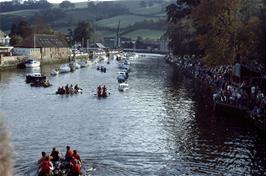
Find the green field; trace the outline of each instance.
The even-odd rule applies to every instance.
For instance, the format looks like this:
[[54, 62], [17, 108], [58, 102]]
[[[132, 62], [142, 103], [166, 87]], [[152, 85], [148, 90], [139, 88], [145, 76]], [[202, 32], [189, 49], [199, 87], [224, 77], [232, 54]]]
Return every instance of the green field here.
[[16, 11], [4, 12], [0, 13], [0, 15], [7, 15], [22, 16], [20, 17], [26, 16], [24, 17], [32, 16], [37, 12], [40, 10], [20, 10]]
[[122, 36], [127, 37], [134, 39], [137, 39], [138, 35], [139, 36], [145, 39], [145, 38], [148, 39], [146, 38], [151, 39], [158, 39], [166, 32], [162, 30], [156, 30], [142, 29], [138, 29], [140, 30], [136, 30], [132, 32], [128, 33]]
[[[138, 22], [141, 22], [145, 20], [152, 20], [157, 21], [163, 18], [164, 19], [166, 15], [163, 9], [166, 4], [155, 4], [151, 6], [147, 7], [141, 7], [140, 4], [141, 0], [135, 0], [133, 1], [118, 1], [113, 3], [121, 4], [129, 9], [129, 13], [108, 18], [103, 19], [100, 18], [104, 18], [104, 12], [98, 11], [100, 12], [93, 13], [87, 9], [87, 2], [75, 3], [75, 8], [71, 9], [63, 9], [66, 15], [62, 18], [54, 21], [47, 21], [46, 23], [51, 26], [54, 30], [62, 32], [67, 32], [69, 28], [74, 29], [79, 21], [89, 20], [93, 22], [96, 28], [97, 36], [113, 36], [115, 32], [108, 31], [108, 27], [111, 30], [116, 30], [120, 19], [120, 31], [122, 32], [129, 29], [124, 29], [133, 25]], [[8, 25], [10, 25], [3, 30], [10, 30], [10, 27], [13, 22], [12, 20], [16, 21], [20, 17], [24, 17], [27, 19], [29, 19], [41, 10], [18, 10], [20, 11], [15, 11], [0, 13], [0, 24], [1, 22], [1, 18], [5, 18], [8, 17]], [[148, 30], [144, 28], [138, 28], [134, 31], [123, 35], [136, 39], [138, 35], [146, 38], [156, 39], [160, 37], [164, 31], [156, 30]], [[53, 4], [53, 9], [59, 9], [59, 4]], [[102, 19], [100, 20], [96, 21], [96, 19]]]
[[116, 16], [111, 18], [100, 20], [96, 22], [97, 25], [107, 27], [113, 28], [117, 28], [119, 20], [120, 20], [120, 28], [124, 28], [134, 24], [134, 23], [146, 20], [156, 20], [154, 21], [161, 19], [158, 17], [148, 17], [132, 15], [119, 15], [121, 16]]
[[152, 14], [156, 14], [164, 12], [164, 9], [161, 8], [163, 7], [159, 4], [155, 4], [157, 5], [154, 5], [150, 7], [140, 8], [136, 9], [133, 11], [131, 12], [133, 13], [147, 15]]

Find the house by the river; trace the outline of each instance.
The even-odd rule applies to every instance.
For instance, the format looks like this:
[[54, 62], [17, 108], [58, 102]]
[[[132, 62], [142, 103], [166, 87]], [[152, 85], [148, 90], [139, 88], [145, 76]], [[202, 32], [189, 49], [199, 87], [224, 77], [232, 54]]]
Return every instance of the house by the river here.
[[56, 35], [38, 34], [34, 34], [23, 40], [21, 43], [17, 44], [13, 50], [13, 54], [15, 55], [22, 56], [26, 56], [27, 58], [39, 60], [43, 62], [51, 62], [55, 61], [66, 60], [70, 58], [71, 52], [71, 51], [64, 37], [61, 37]]

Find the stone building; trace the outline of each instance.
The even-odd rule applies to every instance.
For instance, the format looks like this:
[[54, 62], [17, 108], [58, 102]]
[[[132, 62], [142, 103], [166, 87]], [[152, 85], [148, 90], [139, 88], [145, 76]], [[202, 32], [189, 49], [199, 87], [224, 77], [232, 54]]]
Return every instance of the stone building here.
[[13, 55], [25, 56], [31, 59], [41, 60], [42, 62], [46, 62], [60, 60], [64, 60], [69, 59], [70, 55], [71, 55], [71, 51], [65, 39], [56, 35], [39, 34], [35, 34], [25, 39], [21, 43], [17, 44], [13, 50]]

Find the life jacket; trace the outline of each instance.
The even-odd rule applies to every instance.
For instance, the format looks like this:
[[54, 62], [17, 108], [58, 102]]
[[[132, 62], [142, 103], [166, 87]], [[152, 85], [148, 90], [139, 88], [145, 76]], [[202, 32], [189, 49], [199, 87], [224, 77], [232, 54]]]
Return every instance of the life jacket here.
[[70, 149], [66, 151], [66, 153], [65, 157], [67, 158], [71, 158], [73, 154], [72, 150]]
[[74, 159], [79, 160], [80, 160], [80, 156], [77, 154], [73, 154]]
[[73, 165], [72, 168], [72, 172], [78, 174], [79, 174], [81, 169], [79, 163], [78, 165], [77, 163]]
[[49, 161], [43, 161], [41, 165], [41, 172], [45, 173], [46, 174], [50, 173], [51, 169], [50, 170], [50, 165]]

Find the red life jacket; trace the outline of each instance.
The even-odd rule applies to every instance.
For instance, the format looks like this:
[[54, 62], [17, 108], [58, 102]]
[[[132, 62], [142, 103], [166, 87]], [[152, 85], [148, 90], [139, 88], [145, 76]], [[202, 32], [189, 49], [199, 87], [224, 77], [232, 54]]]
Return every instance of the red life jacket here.
[[80, 165], [76, 163], [76, 165], [75, 163], [72, 167], [72, 172], [75, 173], [79, 174], [81, 169], [80, 170]]
[[80, 160], [80, 156], [77, 154], [73, 154], [74, 159], [79, 160]]
[[71, 150], [72, 149], [70, 149], [66, 151], [66, 156], [64, 157], [68, 158], [71, 158], [73, 154]]
[[49, 161], [43, 161], [41, 165], [41, 171], [44, 173], [50, 173], [51, 169], [50, 171], [50, 165]]

